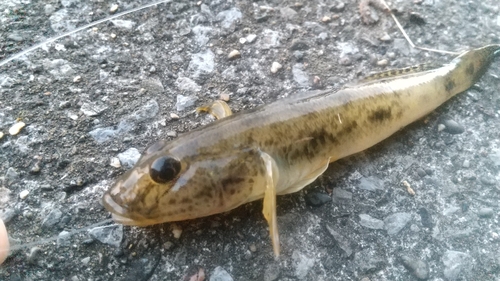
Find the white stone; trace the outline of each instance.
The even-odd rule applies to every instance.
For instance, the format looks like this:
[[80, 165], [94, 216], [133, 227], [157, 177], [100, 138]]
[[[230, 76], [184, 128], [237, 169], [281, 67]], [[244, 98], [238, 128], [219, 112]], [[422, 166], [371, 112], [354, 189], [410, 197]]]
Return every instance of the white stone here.
[[20, 192], [19, 195], [20, 199], [24, 199], [23, 200], [29, 195], [29, 191], [28, 190], [24, 190]]
[[282, 67], [282, 65], [281, 64], [277, 62], [273, 62], [271, 68], [271, 72], [273, 73], [277, 73]]
[[17, 121], [14, 125], [9, 128], [9, 134], [12, 135], [17, 135], [19, 133], [21, 129], [25, 127], [26, 124], [24, 122], [20, 121], [18, 123]]

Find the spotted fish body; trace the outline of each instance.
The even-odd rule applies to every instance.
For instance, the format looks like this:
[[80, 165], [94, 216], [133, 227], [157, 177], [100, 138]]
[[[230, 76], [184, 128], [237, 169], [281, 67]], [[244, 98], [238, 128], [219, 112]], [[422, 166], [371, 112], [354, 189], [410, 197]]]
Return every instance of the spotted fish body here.
[[[116, 221], [125, 224], [141, 226], [197, 218], [227, 211], [247, 202], [264, 198], [264, 214], [269, 224], [275, 255], [279, 254], [279, 245], [276, 219], [275, 196], [298, 191], [313, 181], [324, 172], [330, 162], [366, 149], [388, 137], [403, 127], [427, 114], [456, 94], [464, 91], [474, 84], [484, 73], [495, 55], [500, 52], [500, 45], [491, 45], [466, 52], [442, 67], [414, 73], [406, 70], [396, 71], [396, 77], [372, 78], [360, 84], [348, 87], [337, 92], [319, 91], [282, 99], [246, 112], [237, 113], [185, 134], [170, 142], [161, 141], [148, 148], [135, 167], [124, 174], [103, 197], [104, 206], [111, 212]], [[166, 176], [159, 181], [155, 179], [158, 165], [169, 168]]]

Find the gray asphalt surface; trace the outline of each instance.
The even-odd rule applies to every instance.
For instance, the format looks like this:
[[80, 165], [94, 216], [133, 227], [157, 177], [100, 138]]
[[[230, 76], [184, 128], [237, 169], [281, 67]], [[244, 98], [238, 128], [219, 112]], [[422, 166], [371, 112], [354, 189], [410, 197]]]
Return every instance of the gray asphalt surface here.
[[[262, 202], [254, 202], [227, 213], [189, 221], [143, 228], [117, 226], [112, 223], [73, 233], [77, 230], [111, 217], [99, 202], [103, 193], [128, 167], [125, 163], [158, 139], [169, 139], [210, 122], [210, 117], [192, 114], [195, 107], [225, 96], [234, 112], [247, 109], [310, 89], [338, 89], [372, 72], [430, 62], [443, 64], [454, 57], [411, 49], [389, 16], [378, 10], [372, 10], [374, 24], [364, 24], [358, 12], [358, 3], [331, 1], [214, 1], [176, 1], [164, 3], [107, 21], [46, 44], [0, 66], [0, 131], [5, 134], [0, 140], [0, 215], [5, 221], [13, 243], [25, 246], [15, 250], [0, 268], [0, 280], [186, 280], [202, 270], [209, 280], [500, 280], [500, 121], [500, 59], [495, 62], [477, 85], [372, 149], [332, 164], [325, 174], [303, 191], [278, 198], [278, 223], [281, 231], [282, 255], [277, 261], [273, 257], [266, 224], [261, 214]], [[474, 1], [428, 0], [389, 2], [415, 44], [452, 52], [500, 42], [500, 6], [497, 0]], [[48, 39], [87, 24], [150, 3], [145, 1], [91, 1], [71, 0], [53, 1], [5, 0], [0, 2], [0, 61]], [[18, 118], [27, 125], [14, 137], [7, 132]], [[270, 72], [274, 61], [283, 66], [275, 73]], [[408, 193], [403, 181], [409, 183], [416, 195]], [[241, 55], [228, 59], [231, 50], [238, 50]], [[116, 168], [119, 155], [123, 164]], [[40, 240], [54, 238], [41, 245]], [[117, 3], [116, 11], [109, 11]]]

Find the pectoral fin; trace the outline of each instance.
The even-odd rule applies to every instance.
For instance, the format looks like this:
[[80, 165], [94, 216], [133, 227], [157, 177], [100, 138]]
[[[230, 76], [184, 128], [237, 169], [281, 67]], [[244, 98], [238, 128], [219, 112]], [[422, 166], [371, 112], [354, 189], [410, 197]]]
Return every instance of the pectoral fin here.
[[278, 172], [273, 160], [268, 154], [262, 152], [262, 158], [264, 162], [265, 166], [266, 174], [266, 186], [263, 203], [263, 214], [269, 225], [270, 237], [272, 241], [273, 249], [275, 256], [278, 257], [280, 253], [280, 248], [278, 228], [277, 222], [276, 205], [276, 187]]

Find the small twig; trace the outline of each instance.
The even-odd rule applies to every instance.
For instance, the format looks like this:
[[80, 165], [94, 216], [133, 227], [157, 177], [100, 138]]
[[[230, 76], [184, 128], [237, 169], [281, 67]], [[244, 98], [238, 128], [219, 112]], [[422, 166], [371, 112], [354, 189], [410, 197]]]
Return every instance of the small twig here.
[[94, 26], [104, 22], [109, 21], [128, 14], [160, 4], [171, 2], [173, 0], [161, 0], [148, 4], [126, 11], [117, 14], [88, 24], [75, 29], [54, 37], [50, 38], [27, 49], [17, 53], [1, 61], [0, 62], [0, 66], [2, 66], [13, 60], [18, 58], [41, 47], [46, 44], [50, 43], [62, 38], [78, 32]]
[[461, 54], [457, 52], [445, 51], [436, 49], [428, 48], [417, 46], [414, 44], [401, 25], [396, 17], [392, 12], [385, 0], [380, 0], [389, 12], [394, 21], [403, 35], [407, 41], [411, 46], [413, 48], [422, 50], [427, 51], [439, 53], [456, 55]]
[[[22, 243], [12, 245], [10, 248], [10, 251], [13, 251], [29, 247], [47, 244], [51, 242], [58, 240], [58, 236], [54, 236], [49, 238], [39, 240], [35, 242], [26, 243], [20, 244]], [[111, 223], [114, 221], [111, 219], [107, 219], [97, 223], [78, 229], [74, 229], [72, 230], [68, 233], [70, 236], [78, 233], [86, 231], [92, 228], [100, 226], [106, 224]]]

